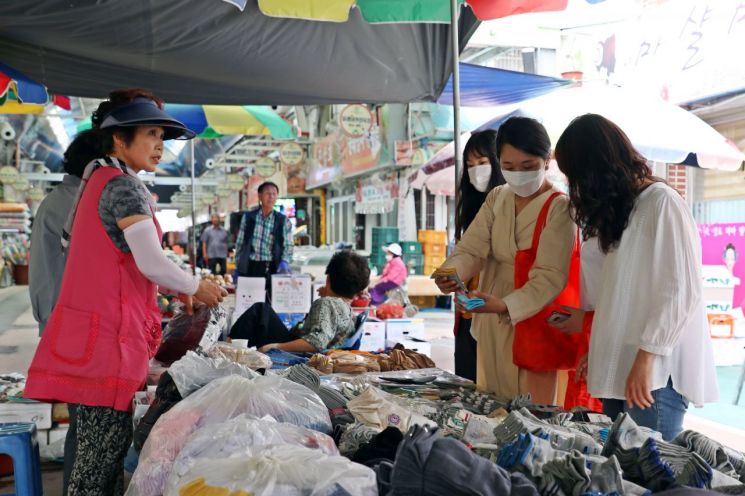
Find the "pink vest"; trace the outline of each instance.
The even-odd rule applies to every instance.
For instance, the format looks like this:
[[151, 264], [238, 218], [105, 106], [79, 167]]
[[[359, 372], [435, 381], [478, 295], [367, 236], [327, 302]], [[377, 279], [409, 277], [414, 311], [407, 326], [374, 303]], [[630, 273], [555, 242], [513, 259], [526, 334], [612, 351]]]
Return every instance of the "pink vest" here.
[[[131, 254], [120, 251], [106, 233], [98, 212], [99, 199], [106, 184], [114, 177], [124, 173], [113, 167], [101, 167], [91, 175], [78, 206], [72, 232], [72, 238], [59, 297], [30, 366], [24, 396], [36, 400], [66, 402], [130, 411], [134, 394], [143, 387], [147, 376], [149, 359], [157, 352], [161, 335], [161, 318], [156, 299], [157, 287], [140, 273]], [[153, 218], [160, 237], [161, 230], [153, 214]]]

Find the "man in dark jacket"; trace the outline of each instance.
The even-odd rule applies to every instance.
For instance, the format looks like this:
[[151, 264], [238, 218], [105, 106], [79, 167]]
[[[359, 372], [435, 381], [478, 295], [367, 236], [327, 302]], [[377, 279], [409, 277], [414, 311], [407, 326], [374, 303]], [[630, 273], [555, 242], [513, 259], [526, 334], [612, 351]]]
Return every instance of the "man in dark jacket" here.
[[260, 207], [243, 214], [236, 242], [236, 259], [238, 275], [246, 277], [265, 277], [267, 281], [267, 289], [270, 289], [271, 274], [280, 273], [289, 273], [293, 244], [291, 223], [287, 217], [274, 209], [279, 193], [279, 189], [277, 185], [271, 182], [264, 182], [258, 188]]

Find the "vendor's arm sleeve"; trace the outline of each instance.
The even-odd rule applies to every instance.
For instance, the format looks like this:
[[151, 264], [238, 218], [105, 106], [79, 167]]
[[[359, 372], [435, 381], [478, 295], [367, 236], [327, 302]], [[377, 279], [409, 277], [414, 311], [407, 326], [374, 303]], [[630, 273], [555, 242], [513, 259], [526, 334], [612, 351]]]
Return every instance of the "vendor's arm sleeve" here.
[[244, 235], [245, 237], [246, 219], [244, 214], [241, 218], [240, 226], [238, 232], [236, 236], [235, 251], [235, 259], [237, 265], [241, 257], [243, 247]]
[[569, 214], [568, 207], [568, 200], [564, 195], [554, 199], [550, 207], [546, 225], [543, 230], [540, 239], [535, 261], [529, 273], [529, 281], [520, 288], [503, 297], [503, 301], [506, 305], [512, 322], [517, 323], [533, 316], [554, 300], [566, 286], [568, 279], [571, 257], [575, 242], [577, 232], [576, 227]]
[[454, 267], [461, 279], [465, 281], [470, 279], [481, 271], [484, 260], [491, 254], [491, 236], [495, 217], [494, 210], [495, 203], [502, 188], [496, 188], [488, 194], [484, 203], [469, 227], [455, 246], [452, 255], [442, 264], [443, 268]]
[[143, 275], [155, 284], [183, 294], [193, 295], [197, 292], [199, 281], [196, 277], [188, 274], [167, 258], [160, 246], [156, 228], [152, 220], [142, 220], [124, 229], [124, 236], [135, 260], [136, 265]]

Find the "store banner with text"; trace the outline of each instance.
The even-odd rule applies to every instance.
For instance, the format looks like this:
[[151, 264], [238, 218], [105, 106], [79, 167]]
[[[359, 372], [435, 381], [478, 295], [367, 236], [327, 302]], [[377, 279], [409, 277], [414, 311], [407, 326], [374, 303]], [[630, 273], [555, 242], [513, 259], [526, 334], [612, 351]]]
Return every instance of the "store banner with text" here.
[[[733, 223], [729, 224], [702, 224], [697, 227], [702, 241], [702, 255], [705, 299], [709, 313], [730, 313], [737, 308], [744, 308], [745, 302], [745, 286], [740, 282], [745, 281], [745, 250], [745, 223]], [[714, 296], [707, 297], [707, 293]]]
[[392, 211], [399, 194], [398, 182], [396, 173], [389, 173], [387, 174], [376, 174], [367, 178], [361, 179], [357, 182], [355, 212], [359, 214], [373, 214], [388, 213]]

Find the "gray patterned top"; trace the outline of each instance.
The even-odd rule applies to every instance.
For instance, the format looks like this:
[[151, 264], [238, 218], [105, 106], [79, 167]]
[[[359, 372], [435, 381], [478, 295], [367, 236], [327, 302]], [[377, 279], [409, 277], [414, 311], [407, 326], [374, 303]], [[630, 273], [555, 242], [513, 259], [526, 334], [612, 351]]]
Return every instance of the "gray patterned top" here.
[[339, 346], [350, 336], [355, 333], [355, 320], [350, 305], [342, 299], [337, 297], [322, 297], [314, 301], [306, 318], [299, 328], [294, 330], [296, 337], [303, 339], [315, 347], [319, 351]]
[[98, 211], [104, 227], [112, 242], [121, 250], [128, 253], [130, 250], [125, 240], [123, 231], [117, 226], [117, 221], [133, 215], [152, 215], [149, 200], [149, 193], [143, 184], [137, 178], [127, 175], [123, 175], [112, 178], [105, 187], [100, 197]]

